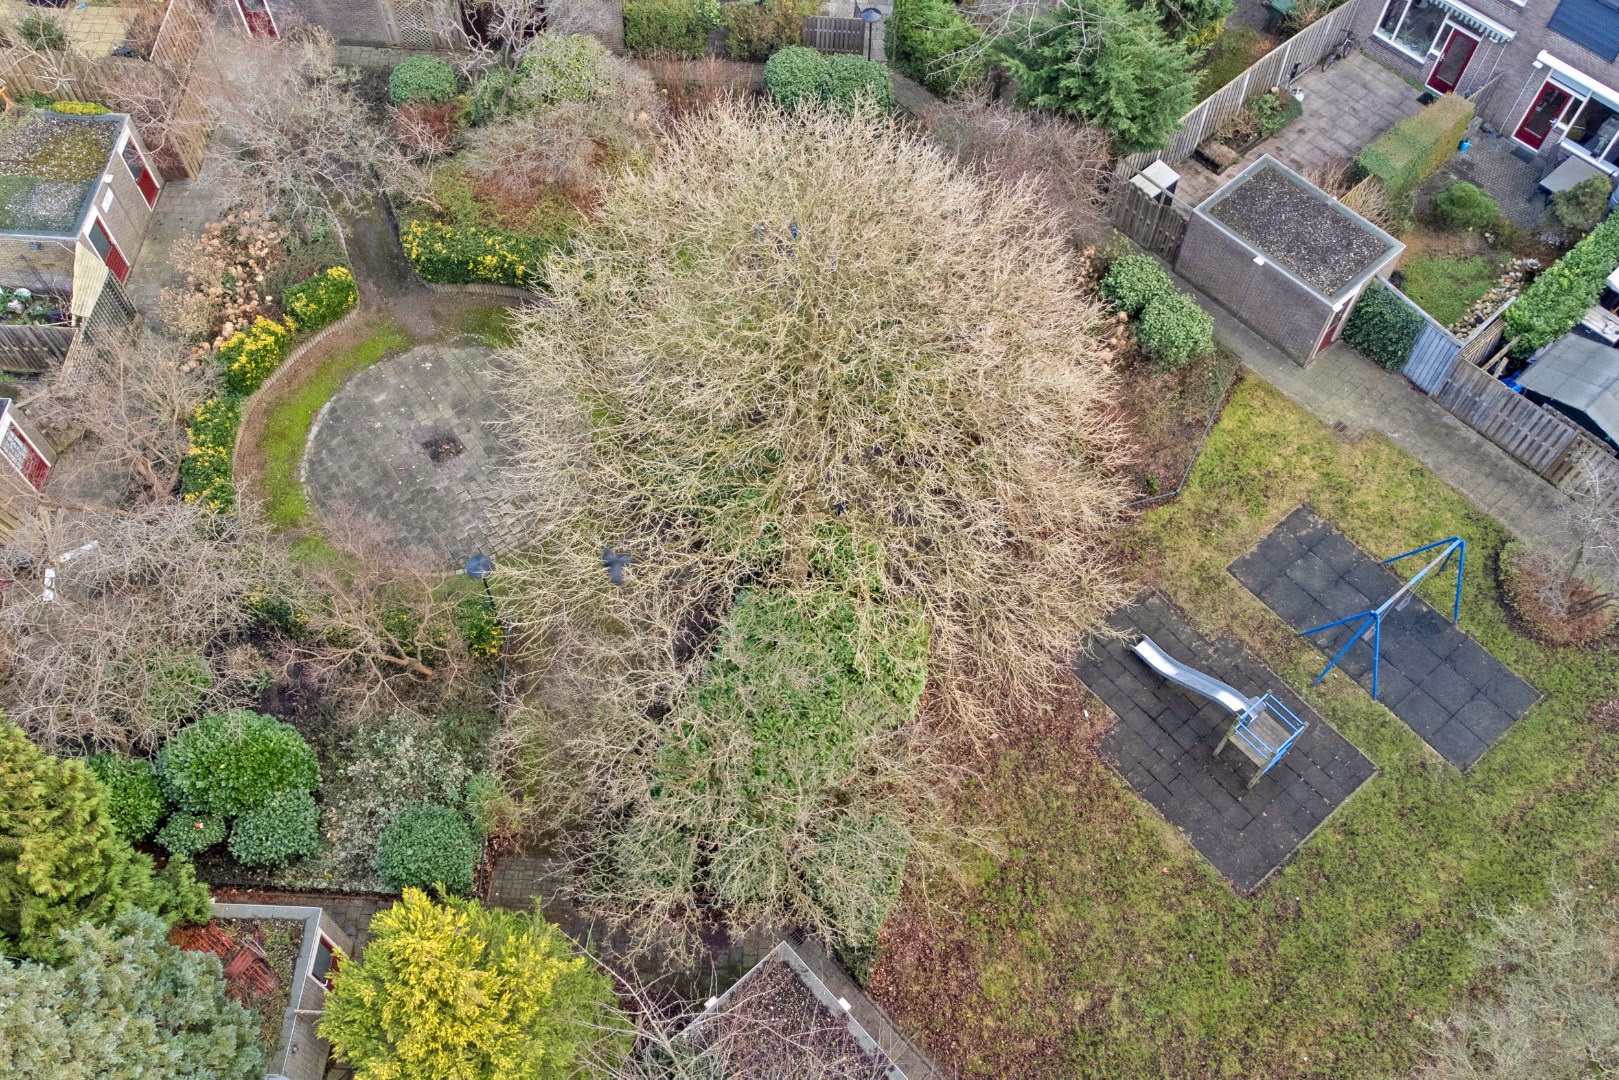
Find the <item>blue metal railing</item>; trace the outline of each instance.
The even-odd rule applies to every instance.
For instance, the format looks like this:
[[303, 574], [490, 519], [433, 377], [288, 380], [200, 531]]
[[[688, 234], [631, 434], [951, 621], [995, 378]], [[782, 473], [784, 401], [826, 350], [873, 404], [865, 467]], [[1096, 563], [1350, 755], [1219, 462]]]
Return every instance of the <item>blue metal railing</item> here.
[[[1258, 779], [1276, 765], [1308, 726], [1270, 693], [1266, 693], [1238, 718], [1227, 737], [1240, 740], [1266, 762], [1254, 779]], [[1268, 712], [1289, 734], [1279, 745], [1272, 747], [1251, 725], [1252, 720]]]

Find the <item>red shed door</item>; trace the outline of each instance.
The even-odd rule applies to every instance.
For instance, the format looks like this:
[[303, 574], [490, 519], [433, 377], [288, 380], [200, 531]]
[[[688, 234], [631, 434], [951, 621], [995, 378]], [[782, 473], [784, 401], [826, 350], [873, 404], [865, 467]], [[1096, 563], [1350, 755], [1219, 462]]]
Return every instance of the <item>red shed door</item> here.
[[132, 139], [124, 144], [121, 156], [149, 207], [154, 207], [159, 190], [157, 181]]
[[37, 490], [44, 490], [50, 468], [43, 458], [9, 421], [0, 435], [0, 451], [18, 470], [27, 482]]
[[278, 33], [273, 15], [268, 0], [236, 0], [236, 6], [245, 27], [251, 36], [259, 37], [278, 38]]
[[88, 237], [91, 245], [120, 283], [126, 281], [130, 268], [128, 262], [110, 236], [99, 217], [93, 221]]

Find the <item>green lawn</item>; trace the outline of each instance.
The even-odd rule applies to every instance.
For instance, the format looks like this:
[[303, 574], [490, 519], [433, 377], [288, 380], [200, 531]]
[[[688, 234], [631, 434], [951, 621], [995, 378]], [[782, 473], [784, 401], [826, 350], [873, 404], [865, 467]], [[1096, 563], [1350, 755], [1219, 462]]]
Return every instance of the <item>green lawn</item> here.
[[301, 382], [284, 390], [268, 412], [260, 451], [265, 459], [261, 495], [270, 522], [278, 528], [293, 528], [303, 523], [307, 513], [307, 499], [299, 477], [303, 454], [314, 416], [349, 377], [382, 359], [391, 352], [409, 347], [413, 340], [393, 322], [385, 320], [376, 324], [367, 338], [351, 348], [335, 354]]
[[1412, 257], [1404, 267], [1405, 281], [1401, 291], [1444, 326], [1449, 327], [1459, 321], [1473, 305], [1487, 293], [1496, 280], [1497, 270], [1494, 262], [1484, 257], [1440, 257]]
[[[1180, 500], [1140, 517], [1124, 543], [1136, 575], [1168, 594], [1209, 637], [1234, 631], [1381, 770], [1251, 901], [1239, 898], [1186, 842], [1085, 747], [1095, 733], [1076, 717], [1012, 726], [976, 804], [1004, 838], [1004, 854], [978, 860], [970, 882], [911, 882], [885, 934], [871, 990], [928, 1049], [971, 1074], [1064, 1077], [1371, 1077], [1404, 1075], [1420, 1057], [1425, 1022], [1447, 1012], [1475, 978], [1474, 935], [1485, 905], [1545, 898], [1554, 875], [1591, 884], [1609, 898], [1619, 893], [1614, 839], [1619, 821], [1619, 735], [1588, 720], [1593, 705], [1619, 695], [1619, 657], [1538, 647], [1509, 629], [1492, 578], [1504, 531], [1410, 457], [1376, 434], [1349, 445], [1258, 379], [1239, 386]], [[1459, 532], [1470, 543], [1462, 627], [1547, 695], [1465, 775], [1442, 762], [1413, 732], [1339, 672], [1308, 690], [1324, 659], [1231, 577], [1225, 567], [1305, 501], [1370, 553], [1391, 554]], [[1429, 600], [1440, 600], [1453, 578], [1433, 582]]]

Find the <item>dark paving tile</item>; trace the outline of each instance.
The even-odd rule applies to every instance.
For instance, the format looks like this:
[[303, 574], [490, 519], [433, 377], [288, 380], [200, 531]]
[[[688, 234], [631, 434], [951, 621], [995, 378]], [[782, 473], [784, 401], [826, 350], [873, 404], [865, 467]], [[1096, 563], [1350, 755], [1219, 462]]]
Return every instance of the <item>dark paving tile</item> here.
[[[1439, 611], [1415, 596], [1400, 610], [1390, 611], [1383, 620], [1378, 667], [1378, 699], [1451, 763], [1466, 769], [1539, 699], [1536, 691], [1449, 621], [1450, 610]], [[1369, 609], [1387, 599], [1399, 586], [1400, 578], [1376, 560], [1365, 554], [1307, 507], [1297, 509], [1250, 552], [1230, 565], [1230, 572], [1298, 632]], [[1368, 638], [1350, 647], [1338, 667], [1370, 692], [1372, 685], [1372, 641]], [[1327, 658], [1336, 654], [1353, 634], [1353, 624], [1310, 636], [1312, 642]]]
[[[1075, 667], [1082, 680], [1119, 718], [1102, 741], [1102, 751], [1131, 787], [1187, 835], [1195, 847], [1242, 893], [1253, 892], [1327, 816], [1373, 774], [1373, 765], [1235, 639], [1211, 642], [1197, 633], [1183, 614], [1159, 594], [1146, 591], [1107, 620], [1125, 638], [1094, 640]], [[1216, 760], [1213, 752], [1231, 722], [1228, 713], [1157, 678], [1129, 648], [1144, 633], [1166, 650], [1250, 695], [1271, 692], [1309, 726], [1286, 755], [1252, 790], [1245, 787], [1253, 767], [1231, 747]], [[1151, 682], [1157, 711], [1151, 714], [1139, 704], [1140, 688]]]

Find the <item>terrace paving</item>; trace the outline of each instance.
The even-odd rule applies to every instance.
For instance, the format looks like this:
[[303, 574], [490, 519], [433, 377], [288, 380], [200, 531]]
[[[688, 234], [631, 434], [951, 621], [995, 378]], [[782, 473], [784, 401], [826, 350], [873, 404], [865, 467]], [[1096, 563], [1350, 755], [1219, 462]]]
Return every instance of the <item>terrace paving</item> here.
[[[1093, 640], [1076, 664], [1077, 676], [1119, 718], [1100, 743], [1103, 754], [1138, 794], [1160, 811], [1241, 893], [1251, 893], [1375, 772], [1373, 764], [1232, 636], [1215, 643], [1200, 635], [1181, 611], [1156, 592], [1147, 591], [1109, 617], [1107, 624], [1121, 636]], [[1129, 646], [1145, 634], [1176, 658], [1192, 664], [1252, 697], [1268, 691], [1309, 726], [1287, 753], [1251, 790], [1245, 786], [1253, 768], [1229, 746], [1217, 760], [1213, 753], [1231, 721], [1229, 713], [1162, 680], [1135, 656]]]

